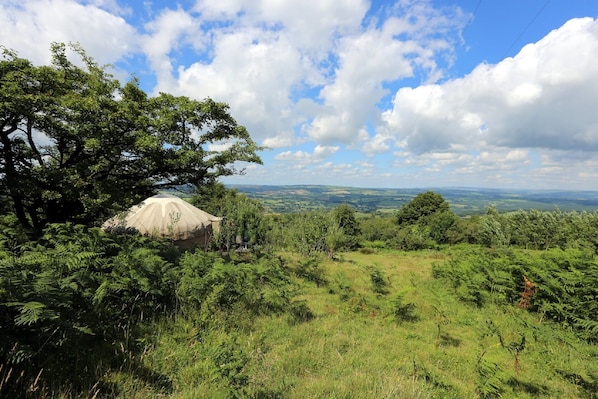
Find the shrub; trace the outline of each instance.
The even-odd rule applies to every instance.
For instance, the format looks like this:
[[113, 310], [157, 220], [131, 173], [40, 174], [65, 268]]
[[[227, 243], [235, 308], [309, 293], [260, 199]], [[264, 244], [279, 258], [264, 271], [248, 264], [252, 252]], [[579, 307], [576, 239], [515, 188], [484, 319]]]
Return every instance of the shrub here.
[[410, 322], [417, 321], [418, 317], [416, 313], [416, 304], [409, 302], [405, 302], [404, 297], [406, 293], [405, 291], [401, 291], [393, 296], [390, 301], [391, 307], [391, 313], [394, 319], [398, 322]]
[[373, 292], [380, 295], [387, 295], [389, 292], [389, 285], [390, 285], [388, 280], [380, 269], [373, 267], [369, 267], [370, 277]]
[[[595, 342], [598, 329], [598, 304], [595, 300], [598, 295], [598, 264], [592, 252], [572, 249], [565, 250], [553, 249], [548, 251], [538, 252], [503, 250], [472, 251], [459, 253], [457, 257], [441, 265], [433, 265], [433, 276], [447, 280], [462, 301], [481, 307], [490, 301], [496, 303], [516, 306], [521, 303], [522, 295], [525, 295], [524, 307], [531, 311], [543, 313], [543, 317], [573, 328], [586, 339]], [[526, 280], [533, 284], [533, 289], [526, 285]]]
[[101, 360], [103, 356], [113, 357], [115, 350], [122, 356], [134, 349], [135, 333], [140, 322], [161, 314], [174, 303], [174, 281], [170, 272], [172, 265], [163, 259], [160, 252], [166, 248], [158, 243], [134, 236], [109, 236], [98, 229], [65, 224], [49, 226], [39, 241], [22, 244], [18, 253], [0, 260], [0, 330], [4, 333], [0, 344], [0, 365], [11, 368], [16, 375], [21, 375], [22, 386], [4, 387], [15, 396], [32, 381], [37, 381], [37, 385], [44, 386], [47, 381], [68, 382], [76, 387], [88, 378], [95, 379], [80, 370], [99, 373], [113, 362]]

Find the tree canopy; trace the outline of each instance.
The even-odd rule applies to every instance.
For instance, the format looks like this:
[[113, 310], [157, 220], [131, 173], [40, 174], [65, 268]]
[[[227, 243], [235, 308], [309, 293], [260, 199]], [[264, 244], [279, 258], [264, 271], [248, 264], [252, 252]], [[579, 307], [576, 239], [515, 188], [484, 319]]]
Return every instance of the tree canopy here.
[[400, 225], [411, 225], [416, 223], [422, 219], [430, 216], [434, 214], [449, 211], [450, 207], [448, 203], [441, 194], [430, 191], [419, 194], [408, 203], [401, 207], [397, 213], [397, 223]]
[[[100, 66], [78, 46], [71, 46], [82, 62], [72, 62], [67, 55], [67, 45], [53, 44], [51, 65], [37, 66], [4, 48], [0, 62], [0, 200], [12, 208], [22, 226], [39, 230], [48, 223], [61, 222], [92, 224], [153, 194], [159, 189], [185, 185], [197, 186], [224, 176], [243, 173], [243, 169], [238, 169], [238, 161], [261, 163], [258, 147], [244, 127], [239, 125], [229, 113], [229, 105], [208, 99], [201, 101], [161, 93], [154, 97], [147, 96], [134, 78], [123, 86], [107, 72], [107, 67]], [[219, 144], [220, 151], [210, 150], [210, 144]]]

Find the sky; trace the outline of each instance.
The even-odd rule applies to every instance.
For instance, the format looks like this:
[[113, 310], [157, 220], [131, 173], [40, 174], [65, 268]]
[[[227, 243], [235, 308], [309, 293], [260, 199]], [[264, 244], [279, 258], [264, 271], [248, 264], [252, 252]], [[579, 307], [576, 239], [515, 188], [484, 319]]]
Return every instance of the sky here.
[[598, 0], [154, 0], [0, 0], [0, 44], [37, 64], [48, 64], [51, 42], [77, 42], [101, 64], [113, 65], [111, 71], [123, 84], [134, 76], [149, 95], [165, 92], [201, 100], [207, 97], [230, 104], [230, 113], [265, 150], [260, 152], [264, 165], [243, 165], [246, 174], [222, 180], [228, 184], [294, 185], [305, 184], [379, 188], [470, 187], [598, 190]]

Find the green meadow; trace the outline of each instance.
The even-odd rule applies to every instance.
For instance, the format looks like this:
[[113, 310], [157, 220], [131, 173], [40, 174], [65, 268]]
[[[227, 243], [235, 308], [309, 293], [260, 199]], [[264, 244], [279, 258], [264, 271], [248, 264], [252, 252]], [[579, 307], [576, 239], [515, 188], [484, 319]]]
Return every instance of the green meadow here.
[[[486, 397], [521, 398], [595, 398], [598, 387], [598, 348], [562, 326], [550, 321], [541, 313], [532, 313], [517, 306], [517, 300], [507, 306], [492, 298], [481, 307], [465, 303], [445, 279], [433, 277], [432, 270], [459, 256], [461, 248], [439, 251], [404, 252], [400, 251], [354, 252], [342, 253], [337, 260], [321, 259], [306, 272], [304, 261], [289, 255], [287, 262], [296, 301], [303, 301], [311, 311], [301, 319], [289, 314], [263, 315], [251, 319], [235, 312], [224, 324], [217, 323], [202, 333], [195, 317], [185, 316], [161, 321], [150, 328], [150, 340], [138, 356], [138, 368], [161, 378], [142, 379], [135, 369], [109, 373], [107, 379], [116, 383], [121, 397], [141, 398], [150, 397], [188, 398], [207, 397], [296, 398], [463, 398]], [[541, 256], [535, 252], [525, 256]]]

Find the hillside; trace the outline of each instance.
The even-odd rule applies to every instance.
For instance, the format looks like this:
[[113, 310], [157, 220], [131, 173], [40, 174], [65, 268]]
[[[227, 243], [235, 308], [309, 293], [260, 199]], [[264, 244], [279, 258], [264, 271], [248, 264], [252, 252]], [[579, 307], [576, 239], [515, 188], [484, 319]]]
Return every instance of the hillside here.
[[500, 212], [522, 209], [553, 210], [557, 207], [563, 211], [593, 211], [598, 209], [598, 191], [546, 190], [513, 190], [478, 188], [408, 188], [401, 189], [365, 188], [307, 185], [277, 186], [261, 185], [231, 185], [230, 187], [236, 189], [252, 198], [259, 199], [271, 212], [284, 213], [307, 210], [330, 209], [345, 202], [361, 212], [392, 212], [411, 200], [416, 194], [429, 190], [440, 193], [451, 205], [454, 212], [461, 216], [483, 213], [487, 206], [494, 205]]

